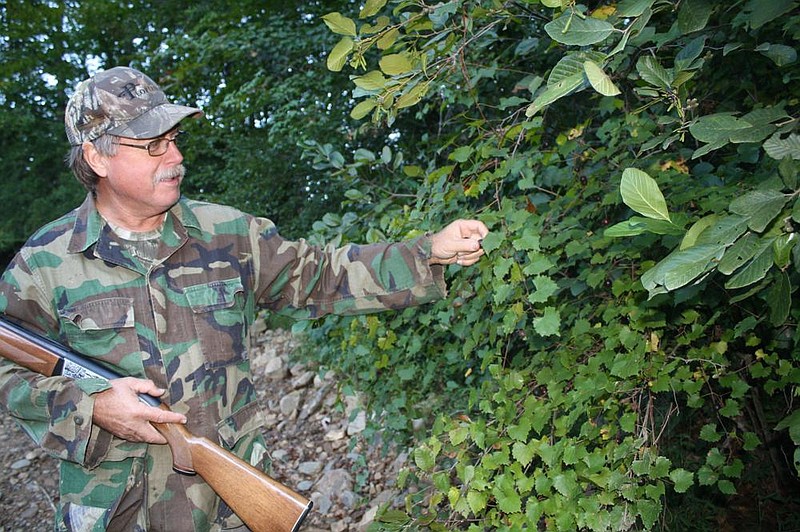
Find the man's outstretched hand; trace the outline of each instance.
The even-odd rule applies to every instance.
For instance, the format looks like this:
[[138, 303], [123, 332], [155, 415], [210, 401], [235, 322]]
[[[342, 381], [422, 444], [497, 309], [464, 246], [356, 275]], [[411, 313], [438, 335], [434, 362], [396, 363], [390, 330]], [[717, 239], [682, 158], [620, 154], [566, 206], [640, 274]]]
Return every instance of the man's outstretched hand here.
[[481, 241], [489, 232], [484, 223], [477, 220], [456, 220], [431, 237], [432, 245], [432, 252], [429, 260], [430, 264], [456, 264], [467, 266], [475, 264], [485, 252], [481, 246]]

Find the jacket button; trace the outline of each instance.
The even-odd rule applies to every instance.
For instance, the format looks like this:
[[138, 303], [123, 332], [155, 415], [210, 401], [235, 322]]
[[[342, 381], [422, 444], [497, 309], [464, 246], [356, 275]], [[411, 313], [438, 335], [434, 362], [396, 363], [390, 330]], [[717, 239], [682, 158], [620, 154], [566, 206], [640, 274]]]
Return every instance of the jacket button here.
[[79, 415], [75, 415], [77, 416], [74, 416], [74, 423], [77, 425], [81, 425], [84, 423], [84, 419], [83, 416]]

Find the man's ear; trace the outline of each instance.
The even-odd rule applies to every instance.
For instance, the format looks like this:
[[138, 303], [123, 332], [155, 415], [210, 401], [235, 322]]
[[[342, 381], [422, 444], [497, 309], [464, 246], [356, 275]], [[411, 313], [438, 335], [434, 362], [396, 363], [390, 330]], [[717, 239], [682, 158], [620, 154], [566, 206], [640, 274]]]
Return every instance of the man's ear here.
[[83, 157], [84, 159], [98, 176], [103, 177], [107, 177], [107, 164], [108, 158], [100, 154], [92, 142], [84, 142], [82, 146], [83, 150]]

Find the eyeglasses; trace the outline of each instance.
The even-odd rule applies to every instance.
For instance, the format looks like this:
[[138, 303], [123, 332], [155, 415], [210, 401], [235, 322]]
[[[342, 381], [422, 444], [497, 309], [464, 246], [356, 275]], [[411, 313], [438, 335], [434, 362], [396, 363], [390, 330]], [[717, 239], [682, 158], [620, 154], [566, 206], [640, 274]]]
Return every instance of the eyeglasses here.
[[151, 157], [157, 157], [166, 153], [170, 143], [175, 142], [177, 147], [177, 141], [178, 137], [185, 134], [185, 131], [179, 130], [171, 137], [161, 137], [151, 141], [147, 144], [141, 145], [119, 142], [119, 145], [146, 150]]

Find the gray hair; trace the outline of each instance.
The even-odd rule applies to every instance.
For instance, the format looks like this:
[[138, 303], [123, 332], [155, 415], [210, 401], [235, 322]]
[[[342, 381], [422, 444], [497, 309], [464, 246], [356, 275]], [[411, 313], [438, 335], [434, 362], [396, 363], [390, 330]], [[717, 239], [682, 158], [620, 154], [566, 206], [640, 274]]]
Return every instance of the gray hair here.
[[[94, 195], [99, 177], [84, 158], [84, 151], [82, 145], [72, 146], [72, 147], [66, 158], [67, 164], [77, 179], [84, 187], [88, 191]], [[114, 136], [105, 134], [92, 141], [92, 143], [100, 155], [107, 157], [111, 157], [117, 154], [118, 148], [118, 139]]]

